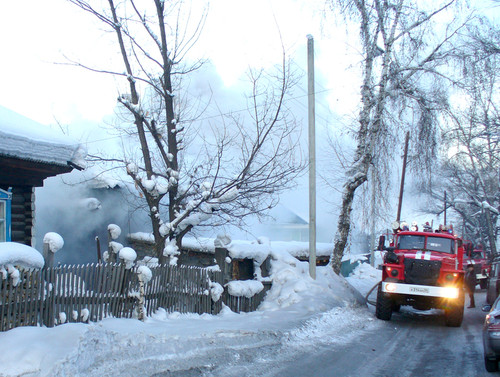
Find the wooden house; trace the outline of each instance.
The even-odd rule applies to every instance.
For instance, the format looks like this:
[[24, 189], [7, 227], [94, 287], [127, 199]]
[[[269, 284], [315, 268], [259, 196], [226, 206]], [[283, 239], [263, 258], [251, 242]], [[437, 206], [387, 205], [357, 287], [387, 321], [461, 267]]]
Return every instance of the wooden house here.
[[84, 166], [85, 150], [78, 142], [55, 133], [47, 127], [1, 106], [0, 107], [0, 241], [13, 241], [32, 246], [35, 204], [35, 187], [43, 187], [43, 181], [48, 177], [70, 172], [75, 168], [81, 170]]

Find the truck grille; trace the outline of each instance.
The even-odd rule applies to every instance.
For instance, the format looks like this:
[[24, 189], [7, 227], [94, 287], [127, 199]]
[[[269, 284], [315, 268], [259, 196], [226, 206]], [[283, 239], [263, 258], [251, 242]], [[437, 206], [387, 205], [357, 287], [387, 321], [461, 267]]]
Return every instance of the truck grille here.
[[409, 284], [413, 284], [430, 285], [435, 286], [439, 277], [439, 273], [441, 268], [441, 261], [418, 260], [414, 259], [405, 259], [404, 261], [405, 273], [405, 282]]

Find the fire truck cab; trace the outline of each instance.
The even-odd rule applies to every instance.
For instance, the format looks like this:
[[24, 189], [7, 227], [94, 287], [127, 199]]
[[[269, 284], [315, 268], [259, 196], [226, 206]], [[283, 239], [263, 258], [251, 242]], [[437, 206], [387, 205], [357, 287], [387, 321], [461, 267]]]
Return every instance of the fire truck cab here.
[[385, 237], [381, 237], [379, 248], [383, 247], [386, 251], [382, 268], [382, 280], [378, 288], [376, 307], [376, 317], [383, 320], [390, 320], [393, 311], [398, 311], [401, 306], [408, 305], [420, 310], [428, 310], [432, 308], [443, 309], [445, 313], [446, 326], [461, 326], [464, 308], [464, 297], [463, 284], [464, 280], [463, 259], [463, 247], [461, 239], [449, 232], [415, 231], [399, 231], [394, 234], [394, 240], [391, 247], [384, 247]]

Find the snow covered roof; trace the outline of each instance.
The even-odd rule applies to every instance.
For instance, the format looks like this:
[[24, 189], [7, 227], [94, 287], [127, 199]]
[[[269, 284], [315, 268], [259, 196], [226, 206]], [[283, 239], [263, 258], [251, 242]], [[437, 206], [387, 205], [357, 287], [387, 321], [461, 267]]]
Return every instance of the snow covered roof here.
[[81, 168], [85, 167], [84, 159], [86, 155], [86, 151], [84, 147], [76, 141], [68, 137], [59, 134], [47, 127], [2, 106], [0, 106], [0, 155], [19, 159], [65, 166], [69, 165], [74, 167]]
[[307, 225], [308, 222], [292, 210], [289, 208], [281, 204], [276, 205], [269, 213], [275, 220], [273, 223], [282, 225], [287, 224], [303, 225]]

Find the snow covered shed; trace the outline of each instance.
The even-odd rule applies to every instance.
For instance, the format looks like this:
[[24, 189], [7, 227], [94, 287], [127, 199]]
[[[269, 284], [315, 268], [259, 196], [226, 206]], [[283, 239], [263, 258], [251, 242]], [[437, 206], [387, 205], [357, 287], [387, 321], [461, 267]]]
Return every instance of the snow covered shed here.
[[12, 241], [21, 243], [31, 246], [33, 233], [35, 204], [34, 188], [43, 186], [43, 181], [48, 177], [70, 172], [75, 168], [80, 170], [84, 168], [85, 149], [77, 142], [67, 137], [58, 134], [44, 126], [4, 107], [0, 106], [0, 188], [3, 193], [0, 197], [0, 241]]

